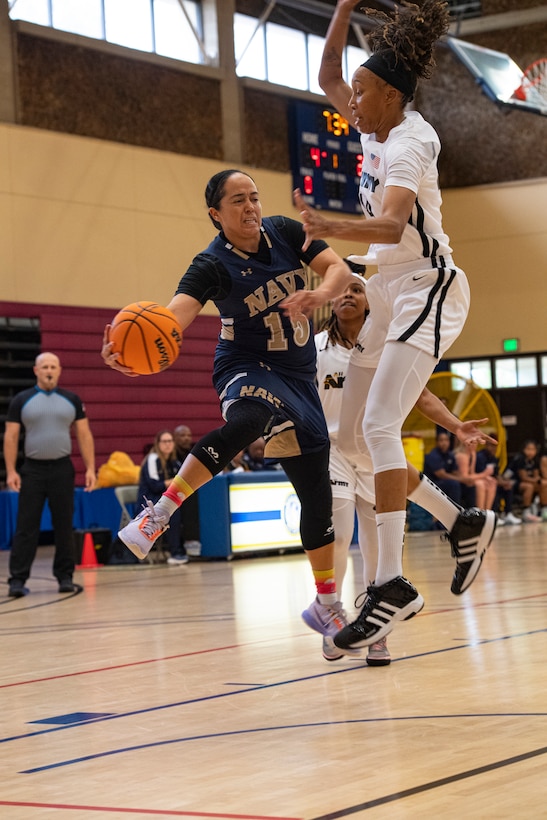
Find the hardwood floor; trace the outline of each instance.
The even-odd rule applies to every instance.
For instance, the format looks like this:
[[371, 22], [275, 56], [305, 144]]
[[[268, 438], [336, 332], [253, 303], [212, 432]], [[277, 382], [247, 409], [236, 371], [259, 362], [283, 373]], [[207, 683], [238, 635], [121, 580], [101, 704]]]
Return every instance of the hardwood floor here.
[[[307, 629], [299, 614], [314, 596], [312, 576], [304, 555], [297, 553], [212, 562], [193, 560], [186, 567], [150, 566], [108, 567], [78, 572], [75, 579], [85, 586], [83, 594], [59, 596], [51, 571], [52, 548], [40, 548], [28, 585], [32, 593], [22, 599], [0, 598], [2, 661], [0, 677], [1, 716], [0, 813], [3, 820], [169, 817], [253, 820], [330, 820], [334, 818], [547, 818], [547, 672], [547, 523], [499, 529], [473, 587], [459, 598], [449, 592], [453, 561], [437, 533], [409, 533], [405, 554], [405, 571], [427, 600], [423, 612], [390, 634], [391, 666], [368, 668], [362, 658], [328, 663], [321, 656], [321, 637]], [[351, 616], [362, 568], [358, 552], [352, 550], [343, 599]], [[7, 551], [0, 553], [0, 577], [7, 579]]]

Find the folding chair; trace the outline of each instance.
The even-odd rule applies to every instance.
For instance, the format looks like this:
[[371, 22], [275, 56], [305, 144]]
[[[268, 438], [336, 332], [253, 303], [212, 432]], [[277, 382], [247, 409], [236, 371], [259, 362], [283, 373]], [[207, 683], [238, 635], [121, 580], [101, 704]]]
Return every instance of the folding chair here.
[[[120, 530], [130, 522], [134, 515], [133, 509], [138, 499], [138, 485], [122, 485], [114, 488], [115, 495], [121, 507], [121, 516], [119, 528]], [[132, 504], [131, 508], [127, 507]]]

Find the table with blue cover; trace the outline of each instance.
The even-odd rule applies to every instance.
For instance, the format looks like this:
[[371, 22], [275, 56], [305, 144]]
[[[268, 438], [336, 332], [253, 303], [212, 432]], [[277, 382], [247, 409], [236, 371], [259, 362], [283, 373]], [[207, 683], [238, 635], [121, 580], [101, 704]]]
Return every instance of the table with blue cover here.
[[[101, 528], [110, 529], [114, 538], [119, 528], [121, 516], [121, 507], [115, 495], [114, 488], [102, 488], [86, 493], [83, 488], [75, 488], [73, 525], [75, 529], [86, 530]], [[5, 550], [10, 548], [16, 528], [19, 494], [9, 490], [0, 491], [0, 549]], [[40, 531], [49, 531], [53, 530], [49, 508], [47, 501], [42, 515]]]

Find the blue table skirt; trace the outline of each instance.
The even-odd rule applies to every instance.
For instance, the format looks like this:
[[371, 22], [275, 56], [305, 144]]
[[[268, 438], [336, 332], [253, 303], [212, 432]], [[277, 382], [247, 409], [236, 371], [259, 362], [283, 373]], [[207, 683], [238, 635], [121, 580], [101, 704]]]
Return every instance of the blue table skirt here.
[[[114, 488], [100, 488], [89, 493], [80, 488], [75, 488], [73, 525], [75, 529], [107, 528], [111, 530], [113, 537], [117, 534], [121, 517], [121, 508], [114, 493]], [[10, 548], [15, 531], [17, 518], [19, 494], [12, 491], [6, 490], [0, 492], [0, 549], [5, 550]], [[41, 531], [48, 531], [53, 530], [49, 508], [47, 501], [43, 513], [40, 527]]]

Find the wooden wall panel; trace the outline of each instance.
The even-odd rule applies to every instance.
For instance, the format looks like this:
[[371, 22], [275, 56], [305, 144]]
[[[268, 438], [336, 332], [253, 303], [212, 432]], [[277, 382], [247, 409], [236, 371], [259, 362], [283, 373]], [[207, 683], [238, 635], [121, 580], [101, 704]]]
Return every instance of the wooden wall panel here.
[[215, 159], [222, 159], [222, 132], [218, 113], [220, 106], [220, 87], [218, 81], [143, 61], [138, 61], [99, 51], [19, 33], [17, 39], [20, 123], [46, 129]]

